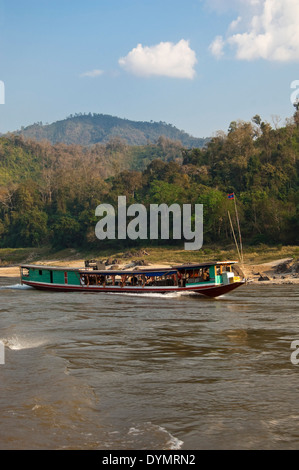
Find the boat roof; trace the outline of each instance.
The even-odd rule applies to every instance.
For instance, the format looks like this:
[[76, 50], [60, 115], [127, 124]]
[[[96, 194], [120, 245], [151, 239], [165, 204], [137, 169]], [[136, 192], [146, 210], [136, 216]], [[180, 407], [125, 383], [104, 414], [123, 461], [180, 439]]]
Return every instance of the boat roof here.
[[45, 269], [61, 271], [69, 271], [78, 272], [82, 274], [90, 274], [113, 275], [128, 275], [147, 274], [152, 276], [156, 276], [166, 274], [174, 274], [178, 271], [183, 270], [193, 269], [197, 269], [205, 267], [214, 266], [229, 265], [237, 263], [237, 261], [221, 261], [215, 262], [211, 262], [199, 263], [193, 263], [177, 265], [169, 267], [153, 268], [130, 269], [106, 270], [94, 270], [83, 268], [75, 268], [59, 266], [41, 265], [27, 265], [25, 264], [20, 266], [21, 268], [30, 269]]
[[74, 268], [63, 266], [64, 267], [59, 266], [45, 265], [31, 265], [23, 264], [19, 266], [21, 267], [19, 268], [36, 269], [48, 269], [66, 271], [77, 271], [81, 269], [82, 268]]
[[96, 270], [91, 270], [79, 269], [80, 273], [85, 274], [89, 274], [89, 275], [93, 274], [108, 275], [135, 275], [142, 274], [152, 276], [158, 276], [175, 274], [177, 273], [177, 269], [171, 268], [154, 268], [150, 269], [146, 269], [124, 270], [106, 270], [102, 271]]
[[178, 269], [192, 269], [206, 267], [213, 266], [230, 265], [238, 263], [237, 261], [209, 261], [211, 262], [195, 263], [189, 263], [178, 265], [172, 266], [173, 268]]

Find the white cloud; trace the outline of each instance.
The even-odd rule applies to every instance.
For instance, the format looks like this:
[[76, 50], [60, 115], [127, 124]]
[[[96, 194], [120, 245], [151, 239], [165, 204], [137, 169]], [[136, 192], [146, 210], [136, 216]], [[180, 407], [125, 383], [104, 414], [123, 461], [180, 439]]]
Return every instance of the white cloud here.
[[241, 23], [242, 19], [241, 15], [240, 17], [239, 15], [238, 18], [236, 20], [232, 21], [229, 27], [229, 29], [233, 31], [233, 30], [237, 29], [238, 25]]
[[142, 46], [142, 44], [138, 44], [137, 47], [131, 50], [128, 55], [119, 59], [119, 65], [129, 72], [139, 76], [147, 77], [152, 76], [165, 76], [179, 78], [193, 79], [195, 75], [194, 67], [197, 61], [195, 52], [189, 47], [189, 41], [182, 39], [176, 44], [169, 42], [162, 42], [153, 46]]
[[82, 77], [87, 77], [94, 78], [99, 76], [103, 74], [104, 73], [103, 71], [98, 69], [93, 69], [95, 70], [85, 72], [80, 75]]
[[224, 55], [223, 49], [225, 44], [225, 42], [222, 37], [223, 36], [217, 36], [211, 44], [209, 48], [211, 52], [215, 57], [219, 58]]
[[[232, 0], [231, 5], [239, 14], [238, 18], [231, 23], [228, 35], [225, 39], [219, 35], [213, 42], [210, 47], [211, 52], [218, 58], [221, 44], [221, 54], [225, 45], [233, 47], [236, 52], [237, 59], [248, 60], [261, 59], [284, 62], [299, 60], [299, 4], [298, 0], [252, 0], [245, 2], [245, 0]], [[235, 33], [231, 34], [234, 29]]]

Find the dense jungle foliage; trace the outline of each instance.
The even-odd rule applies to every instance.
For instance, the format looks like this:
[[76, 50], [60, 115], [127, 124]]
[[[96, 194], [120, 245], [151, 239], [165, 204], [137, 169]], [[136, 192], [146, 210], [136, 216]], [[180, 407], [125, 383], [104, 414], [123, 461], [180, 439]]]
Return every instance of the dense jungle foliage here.
[[[70, 247], [100, 247], [112, 242], [99, 241], [95, 236], [95, 226], [98, 220], [94, 213], [97, 205], [105, 202], [117, 206], [117, 197], [123, 195], [127, 197], [127, 204], [142, 203], [148, 208], [152, 204], [204, 204], [204, 244], [212, 242], [222, 244], [231, 243], [232, 235], [228, 217], [228, 211], [234, 216], [234, 202], [226, 196], [235, 192], [243, 239], [247, 244], [298, 244], [299, 222], [299, 110], [297, 106], [294, 116], [290, 118], [284, 127], [273, 127], [256, 115], [251, 122], [236, 121], [231, 123], [227, 133], [220, 132], [208, 142], [204, 148], [185, 149], [182, 144], [162, 136], [153, 144], [130, 146], [117, 137], [104, 144], [96, 144], [88, 147], [59, 143], [54, 145], [47, 141], [39, 142], [15, 135], [0, 137], [0, 247], [41, 246], [47, 244], [57, 248]], [[115, 240], [117, 248], [130, 242]]]

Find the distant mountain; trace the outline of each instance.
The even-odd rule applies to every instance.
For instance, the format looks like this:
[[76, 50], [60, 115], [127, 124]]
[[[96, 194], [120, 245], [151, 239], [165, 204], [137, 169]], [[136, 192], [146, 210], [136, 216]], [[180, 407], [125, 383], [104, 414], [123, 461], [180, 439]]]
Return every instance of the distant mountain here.
[[113, 138], [118, 137], [126, 141], [128, 145], [144, 145], [148, 143], [155, 143], [160, 136], [164, 136], [172, 140], [181, 142], [184, 147], [191, 148], [202, 148], [209, 139], [205, 138], [195, 138], [183, 131], [178, 129], [172, 125], [161, 122], [149, 122], [133, 121], [116, 117], [109, 115], [88, 113], [90, 114], [79, 114], [71, 115], [65, 119], [49, 124], [36, 123], [27, 127], [23, 127], [19, 130], [12, 133], [40, 141], [45, 139], [49, 141], [53, 144], [60, 142], [67, 144], [75, 144], [85, 146], [92, 145], [98, 143], [106, 143]]

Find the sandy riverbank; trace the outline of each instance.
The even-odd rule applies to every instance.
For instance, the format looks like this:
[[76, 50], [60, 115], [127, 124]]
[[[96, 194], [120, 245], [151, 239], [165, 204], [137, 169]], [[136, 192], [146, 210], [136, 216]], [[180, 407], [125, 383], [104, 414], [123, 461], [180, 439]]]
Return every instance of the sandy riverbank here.
[[[292, 273], [288, 272], [282, 273], [277, 273], [277, 268], [284, 263], [287, 263], [291, 259], [279, 259], [268, 263], [258, 264], [245, 264], [242, 269], [248, 282], [262, 284], [260, 283], [283, 284], [299, 284], [299, 273]], [[84, 260], [68, 261], [44, 261], [39, 264], [45, 265], [60, 266], [76, 267], [80, 268], [84, 267]], [[0, 277], [19, 277], [19, 266], [12, 266], [8, 267], [0, 267]], [[170, 267], [170, 264], [150, 264], [150, 262], [148, 267]], [[118, 268], [125, 268], [125, 264]]]
[[253, 283], [257, 283], [286, 284], [299, 284], [299, 273], [293, 272], [279, 272], [279, 266], [286, 265], [293, 261], [289, 258], [285, 258], [272, 261], [267, 263], [259, 264], [245, 264], [243, 267], [243, 271], [248, 282]]

